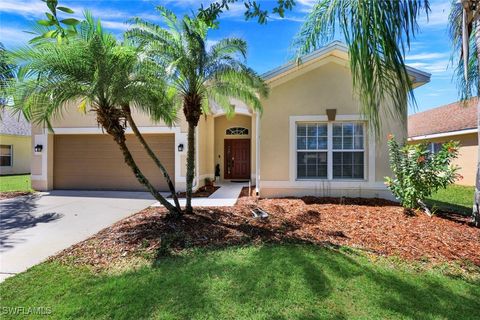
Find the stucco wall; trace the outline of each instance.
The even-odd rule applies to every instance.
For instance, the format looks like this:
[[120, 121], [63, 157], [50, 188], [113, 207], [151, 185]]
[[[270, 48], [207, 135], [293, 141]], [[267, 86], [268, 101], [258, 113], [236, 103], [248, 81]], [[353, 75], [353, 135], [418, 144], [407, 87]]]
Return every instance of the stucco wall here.
[[[269, 97], [263, 101], [264, 110], [261, 120], [260, 176], [262, 181], [276, 182], [280, 185], [284, 182], [291, 180], [289, 169], [290, 163], [290, 116], [309, 116], [326, 115], [326, 109], [337, 109], [337, 118], [342, 115], [358, 115], [360, 104], [353, 92], [351, 74], [347, 65], [334, 62], [328, 62], [303, 74], [277, 83], [273, 82]], [[395, 134], [400, 141], [406, 138], [406, 131], [405, 120], [391, 120], [382, 114], [382, 128], [377, 140], [372, 132], [368, 132], [366, 147], [371, 139], [375, 139], [375, 164], [367, 162], [367, 172], [366, 177], [370, 176], [370, 169], [375, 171], [375, 181], [368, 181], [370, 189], [374, 185], [377, 190], [373, 190], [370, 195], [364, 190], [359, 192], [359, 187], [348, 186], [355, 190], [354, 194], [358, 196], [363, 192], [364, 196], [378, 196], [386, 197], [385, 189], [383, 185], [384, 177], [390, 174], [386, 141], [386, 136], [390, 133]], [[312, 193], [313, 186], [302, 188], [299, 184], [295, 190], [290, 187], [290, 192], [273, 187], [265, 188], [261, 184], [261, 195], [267, 196], [274, 195], [290, 194], [295, 195], [301, 193], [308, 194]], [[319, 181], [315, 188], [323, 188], [319, 185], [326, 183]], [[347, 194], [348, 185], [341, 189]], [[384, 108], [390, 108], [386, 104]], [[402, 117], [406, 119], [406, 114]]]
[[463, 176], [463, 179], [460, 179], [455, 182], [457, 184], [469, 186], [475, 186], [476, 169], [476, 165], [478, 157], [478, 137], [477, 133], [469, 133], [471, 134], [458, 135], [440, 138], [431, 139], [427, 140], [420, 140], [412, 141], [411, 143], [429, 142], [440, 143], [451, 141], [458, 141], [460, 145], [458, 158], [453, 162], [454, 165], [458, 165], [460, 167], [459, 174]]
[[13, 153], [13, 160], [12, 166], [6, 167], [0, 167], [0, 175], [15, 174], [30, 173], [31, 148], [31, 136], [1, 135], [0, 136], [0, 144], [5, 145], [12, 145]]

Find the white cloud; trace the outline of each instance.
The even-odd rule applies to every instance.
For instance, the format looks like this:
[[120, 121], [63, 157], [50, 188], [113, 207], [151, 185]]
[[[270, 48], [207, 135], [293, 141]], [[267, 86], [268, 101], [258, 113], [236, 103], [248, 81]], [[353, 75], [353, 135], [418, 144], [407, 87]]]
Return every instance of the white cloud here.
[[430, 2], [431, 11], [428, 16], [428, 20], [425, 14], [419, 21], [419, 25], [422, 27], [436, 27], [447, 26], [448, 22], [448, 18], [451, 8], [451, 1], [447, 0], [440, 0], [438, 1], [434, 1]]
[[449, 53], [445, 53], [425, 52], [423, 53], [422, 53], [407, 55], [406, 58], [407, 61], [426, 60], [432, 60], [445, 58], [449, 56]]
[[123, 22], [114, 21], [102, 20], [101, 23], [105, 28], [117, 30], [122, 30], [122, 31], [127, 29], [129, 25], [127, 23]]
[[447, 59], [441, 59], [443, 60], [439, 60], [432, 62], [414, 62], [408, 63], [408, 65], [414, 68], [415, 68], [426, 71], [433, 74], [443, 74], [449, 71], [450, 71], [449, 66], [449, 60]]
[[19, 45], [25, 44], [31, 39], [35, 36], [34, 35], [24, 32], [24, 30], [20, 28], [10, 27], [6, 27], [2, 26], [1, 28], [0, 35], [0, 42], [1, 42], [7, 47], [13, 47]]

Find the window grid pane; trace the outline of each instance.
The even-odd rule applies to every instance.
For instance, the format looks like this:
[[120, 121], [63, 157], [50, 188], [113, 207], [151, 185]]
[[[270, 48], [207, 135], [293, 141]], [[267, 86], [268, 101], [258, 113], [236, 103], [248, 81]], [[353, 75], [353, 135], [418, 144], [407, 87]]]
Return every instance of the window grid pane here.
[[338, 150], [364, 150], [364, 144], [363, 123], [346, 123], [337, 123], [333, 124], [333, 149]]
[[327, 124], [319, 123], [308, 123], [304, 124], [297, 124], [297, 150], [319, 150], [326, 151], [327, 149], [328, 132], [327, 128]]
[[333, 179], [364, 179], [364, 152], [357, 152], [359, 151], [351, 152], [345, 152], [333, 151]]

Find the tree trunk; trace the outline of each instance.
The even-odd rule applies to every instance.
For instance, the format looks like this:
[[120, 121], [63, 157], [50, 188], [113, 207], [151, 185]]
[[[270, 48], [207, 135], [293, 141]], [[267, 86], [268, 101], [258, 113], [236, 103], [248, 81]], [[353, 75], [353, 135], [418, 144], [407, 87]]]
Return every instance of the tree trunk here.
[[[477, 130], [478, 128], [477, 137], [477, 147], [478, 153], [477, 158], [477, 162], [476, 181], [474, 199], [473, 203], [472, 222], [476, 227], [480, 227], [480, 98], [477, 103]], [[476, 25], [475, 35], [476, 49], [477, 59], [480, 69], [480, 22], [477, 20]]]
[[193, 209], [191, 204], [193, 183], [195, 171], [195, 126], [193, 123], [189, 123], [188, 130], [188, 135], [187, 142], [188, 140], [187, 163], [186, 187], [186, 214], [193, 214]]
[[126, 144], [126, 140], [124, 135], [118, 135], [114, 136], [114, 140], [119, 146], [123, 154], [126, 163], [132, 170], [135, 176], [140, 183], [145, 186], [148, 191], [153, 195], [155, 199], [159, 201], [169, 212], [172, 216], [177, 217], [181, 215], [181, 211], [178, 211], [178, 209], [167, 201], [156, 189], [143, 174], [138, 167], [131, 154]]
[[173, 183], [167, 171], [153, 151], [146, 142], [139, 130], [131, 114], [131, 110], [128, 105], [124, 105], [122, 108], [126, 117], [127, 121], [132, 129], [133, 132], [144, 148], [148, 154], [162, 172], [167, 183], [176, 207], [179, 212], [182, 212], [181, 208], [175, 188]]

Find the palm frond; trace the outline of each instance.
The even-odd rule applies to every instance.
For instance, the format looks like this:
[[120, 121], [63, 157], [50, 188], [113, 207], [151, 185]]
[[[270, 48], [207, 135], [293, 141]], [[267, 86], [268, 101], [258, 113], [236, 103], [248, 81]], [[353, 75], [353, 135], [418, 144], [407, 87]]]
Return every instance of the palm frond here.
[[418, 30], [417, 19], [422, 14], [428, 14], [429, 10], [428, 0], [365, 1], [361, 0], [321, 0], [314, 6], [305, 23], [301, 29], [294, 42], [299, 57], [318, 48], [334, 38], [337, 34], [337, 27], [343, 35], [349, 50], [351, 72], [354, 86], [360, 98], [362, 113], [370, 120], [370, 124], [378, 134], [381, 126], [380, 119], [381, 112], [391, 112], [383, 106], [393, 102], [393, 115], [401, 119], [405, 116], [408, 100], [415, 104], [414, 94], [411, 90], [411, 81], [406, 68], [404, 59], [405, 53]]

